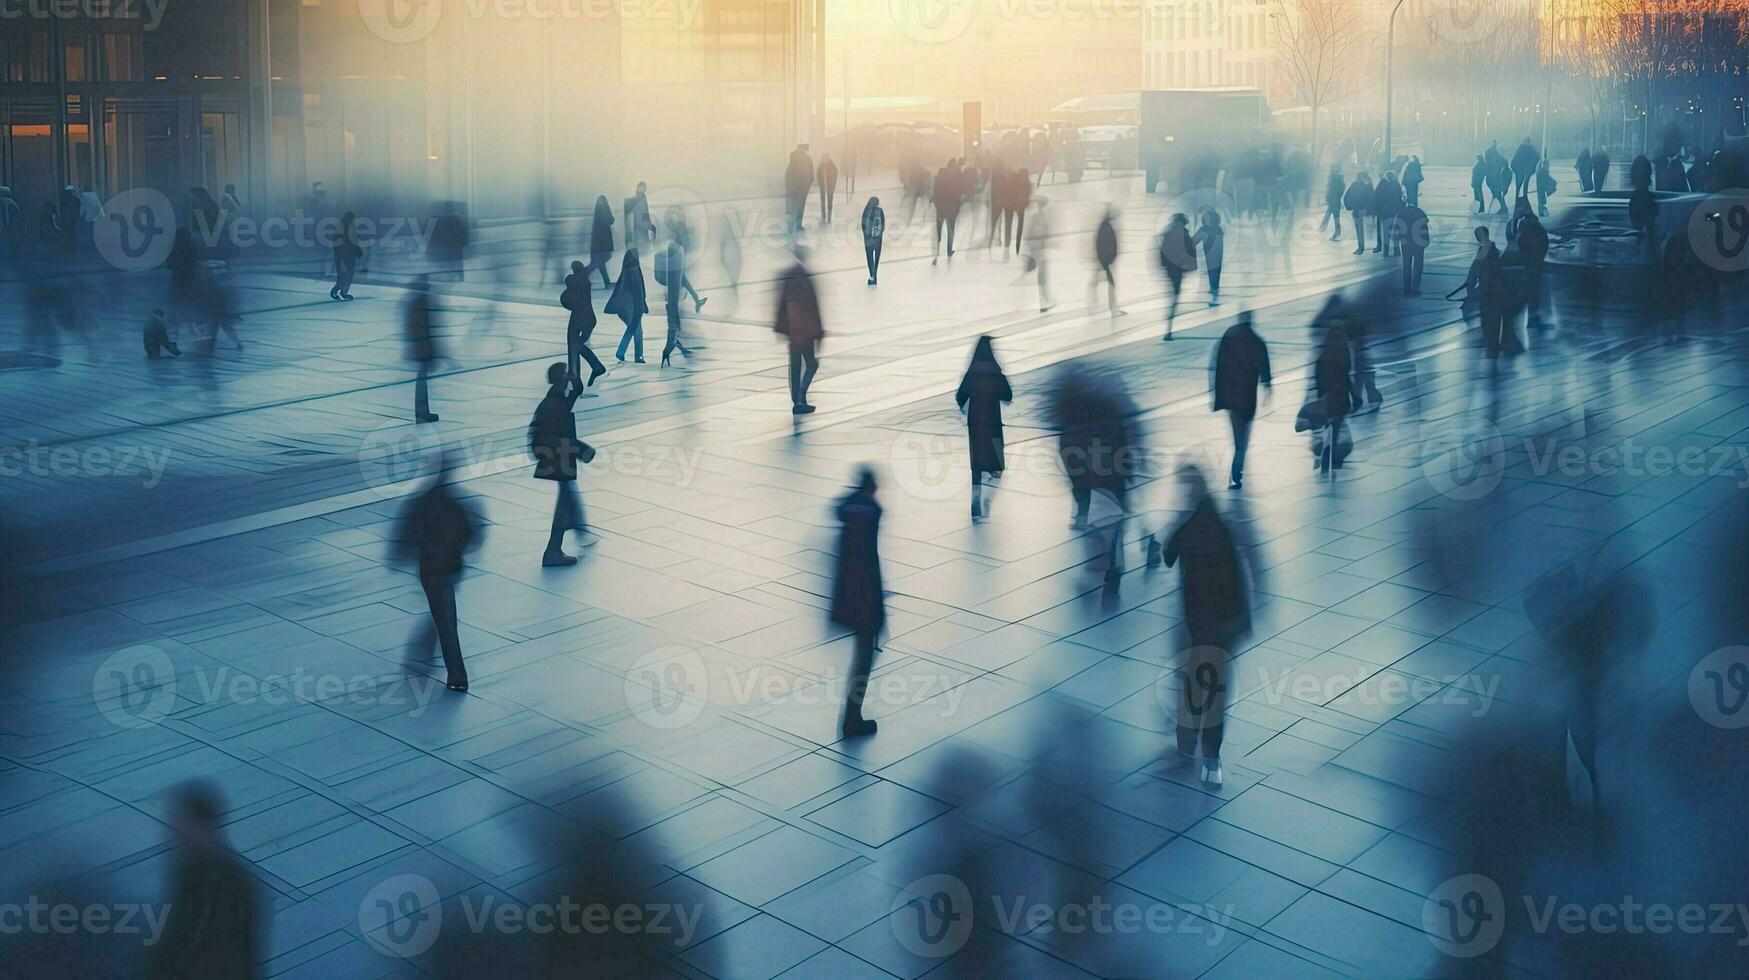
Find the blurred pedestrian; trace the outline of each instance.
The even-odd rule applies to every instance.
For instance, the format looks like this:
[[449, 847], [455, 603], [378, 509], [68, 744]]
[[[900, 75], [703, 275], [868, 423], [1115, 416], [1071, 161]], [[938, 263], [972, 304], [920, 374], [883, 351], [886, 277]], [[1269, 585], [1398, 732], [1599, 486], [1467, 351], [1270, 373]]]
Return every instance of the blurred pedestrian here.
[[414, 415], [417, 423], [438, 422], [439, 416], [429, 410], [428, 378], [434, 364], [441, 357], [438, 341], [433, 328], [429, 277], [421, 274], [415, 280], [404, 305], [403, 322], [408, 357], [415, 365]]
[[616, 352], [617, 361], [624, 364], [628, 343], [635, 341], [633, 349], [636, 363], [644, 363], [642, 319], [648, 312], [645, 283], [641, 269], [638, 250], [628, 246], [623, 258], [621, 272], [602, 311], [619, 317], [626, 326]]
[[1417, 206], [1419, 201], [1420, 185], [1424, 182], [1425, 178], [1422, 165], [1418, 155], [1412, 155], [1409, 162], [1404, 169], [1401, 181], [1406, 205]]
[[1324, 198], [1326, 206], [1325, 214], [1318, 227], [1321, 233], [1328, 224], [1334, 223], [1334, 227], [1330, 240], [1335, 241], [1340, 240], [1341, 228], [1341, 217], [1344, 206], [1346, 186], [1340, 165], [1332, 168], [1327, 179]]
[[1353, 254], [1360, 255], [1365, 253], [1365, 216], [1375, 205], [1375, 191], [1369, 175], [1364, 171], [1360, 171], [1346, 191], [1343, 201], [1344, 207], [1350, 212], [1356, 235], [1357, 246]]
[[1524, 196], [1542, 160], [1530, 137], [1526, 136], [1515, 150], [1511, 162], [1511, 168], [1514, 178], [1514, 196]]
[[982, 495], [985, 476], [993, 482], [1005, 471], [1005, 445], [1001, 405], [1013, 401], [1012, 389], [994, 354], [992, 338], [983, 335], [977, 342], [969, 365], [955, 396], [956, 404], [966, 414], [970, 455], [972, 499], [971, 516], [975, 520], [988, 516], [989, 501]]
[[1465, 307], [1474, 309], [1478, 314], [1486, 355], [1494, 358], [1502, 352], [1505, 312], [1508, 299], [1501, 266], [1501, 256], [1486, 227], [1476, 227], [1474, 234], [1478, 246], [1464, 282], [1447, 297], [1452, 298], [1460, 291], [1465, 293]]
[[835, 504], [841, 529], [830, 615], [832, 622], [853, 631], [854, 653], [847, 677], [846, 703], [840, 729], [843, 739], [876, 734], [877, 722], [863, 717], [863, 704], [879, 634], [885, 625], [884, 588], [878, 545], [879, 527], [883, 509], [875, 498], [877, 484], [873, 471], [864, 465], [857, 472], [855, 488]]
[[1346, 429], [1345, 421], [1353, 406], [1352, 351], [1344, 322], [1338, 318], [1331, 318], [1324, 329], [1321, 348], [1313, 369], [1313, 402], [1307, 407], [1314, 408], [1310, 427], [1314, 432], [1314, 447], [1319, 471], [1327, 473], [1342, 467], [1351, 445]]
[[1196, 245], [1188, 227], [1188, 216], [1181, 212], [1172, 214], [1160, 237], [1158, 245], [1158, 261], [1167, 279], [1169, 296], [1166, 314], [1166, 331], [1163, 339], [1170, 342], [1173, 338], [1173, 326], [1178, 309], [1185, 274], [1197, 268]]
[[[1230, 695], [1230, 661], [1250, 628], [1249, 605], [1240, 558], [1231, 532], [1221, 517], [1201, 471], [1191, 464], [1179, 469], [1179, 484], [1191, 508], [1189, 516], [1172, 532], [1161, 550], [1160, 558], [1168, 569], [1181, 562], [1181, 601], [1190, 644], [1180, 676], [1176, 729], [1177, 749], [1182, 756], [1193, 759], [1201, 752], [1201, 781], [1218, 788], [1224, 779], [1220, 753], [1223, 742], [1225, 709]], [[1150, 561], [1158, 542], [1150, 541]]]
[[818, 351], [824, 332], [818, 297], [802, 251], [798, 250], [795, 263], [782, 276], [773, 331], [787, 339], [789, 356], [788, 365], [789, 390], [792, 401], [792, 414], [801, 415], [813, 413], [816, 409], [807, 399], [809, 387], [818, 369]]
[[1529, 322], [1534, 325], [1541, 325], [1542, 279], [1545, 262], [1550, 246], [1550, 240], [1546, 229], [1534, 214], [1527, 214], [1519, 227], [1516, 242], [1518, 255], [1524, 268], [1526, 280], [1526, 302]]
[[[667, 334], [660, 362], [662, 368], [669, 366], [672, 353], [677, 350], [690, 360], [691, 353], [681, 341], [682, 325], [680, 306], [680, 298], [689, 284], [685, 272], [685, 256], [679, 240], [671, 240], [663, 252], [658, 254], [656, 271], [658, 283], [664, 287], [664, 297]], [[695, 298], [695, 312], [703, 302]]]
[[562, 550], [566, 531], [575, 531], [580, 535], [586, 530], [581, 503], [576, 486], [578, 462], [590, 463], [597, 452], [577, 437], [574, 409], [583, 387], [576, 373], [564, 363], [553, 363], [546, 371], [549, 389], [534, 413], [528, 428], [530, 450], [535, 460], [534, 478], [556, 482], [556, 500], [548, 541], [542, 557], [542, 566], [573, 566], [578, 560]]
[[1201, 212], [1201, 225], [1192, 239], [1193, 244], [1202, 246], [1203, 266], [1207, 280], [1210, 307], [1218, 307], [1220, 303], [1220, 288], [1224, 262], [1225, 236], [1220, 213], [1210, 206]]
[[462, 693], [468, 689], [468, 679], [459, 640], [456, 584], [462, 572], [464, 554], [474, 543], [477, 520], [453, 493], [443, 471], [447, 464], [439, 463], [438, 472], [424, 490], [410, 500], [400, 516], [399, 539], [400, 554], [414, 559], [432, 618], [432, 629], [414, 645], [421, 655], [427, 655], [433, 642], [439, 645], [446, 670], [446, 688]]
[[1535, 185], [1538, 201], [1538, 215], [1545, 217], [1549, 215], [1547, 203], [1548, 199], [1555, 191], [1558, 183], [1549, 171], [1547, 159], [1541, 161], [1535, 174]]
[[640, 180], [636, 185], [634, 194], [625, 200], [622, 208], [624, 221], [624, 244], [627, 250], [648, 248], [653, 242], [654, 224], [649, 207], [646, 182]]
[[1405, 295], [1419, 295], [1426, 251], [1430, 242], [1431, 232], [1428, 215], [1417, 204], [1409, 204], [1399, 213], [1397, 222], [1400, 231], [1403, 272], [1403, 288]]
[[947, 257], [951, 260], [954, 254], [954, 244], [957, 221], [962, 203], [961, 171], [957, 160], [950, 160], [936, 174], [932, 194], [935, 216], [932, 265], [938, 262], [945, 233]]
[[1105, 209], [1094, 235], [1094, 250], [1097, 266], [1089, 286], [1089, 309], [1093, 307], [1096, 301], [1098, 285], [1103, 278], [1108, 290], [1108, 305], [1111, 316], [1125, 315], [1125, 311], [1118, 307], [1113, 269], [1118, 256], [1118, 239], [1115, 227], [1115, 211], [1108, 205]]
[[177, 845], [170, 853], [171, 883], [169, 899], [163, 906], [163, 931], [148, 948], [144, 976], [153, 980], [182, 980], [195, 977], [246, 980], [260, 975], [266, 954], [262, 933], [265, 922], [259, 884], [246, 862], [231, 847], [220, 824], [224, 804], [215, 786], [201, 779], [180, 784], [170, 792], [169, 817]]
[[1217, 346], [1212, 373], [1213, 412], [1227, 411], [1232, 431], [1234, 451], [1230, 472], [1229, 489], [1240, 489], [1251, 429], [1258, 408], [1258, 386], [1271, 390], [1272, 382], [1267, 348], [1252, 326], [1253, 319], [1251, 311], [1242, 311], [1234, 324], [1225, 332]]
[[1476, 204], [1476, 213], [1484, 213], [1486, 209], [1484, 190], [1488, 175], [1487, 163], [1484, 155], [1478, 154], [1471, 170], [1471, 185], [1473, 197]]
[[1600, 149], [1591, 157], [1592, 171], [1592, 186], [1595, 191], [1602, 191], [1606, 189], [1611, 162], [1606, 151]]
[[154, 308], [144, 326], [142, 337], [144, 348], [148, 358], [157, 359], [161, 351], [167, 351], [178, 358], [181, 354], [179, 346], [171, 340], [165, 312], [162, 308]]
[[1592, 152], [1588, 146], [1581, 149], [1575, 161], [1575, 170], [1578, 176], [1581, 192], [1588, 193], [1594, 189], [1593, 181], [1594, 177]]
[[1404, 203], [1402, 190], [1394, 172], [1385, 171], [1375, 188], [1373, 207], [1376, 239], [1373, 251], [1389, 257], [1395, 254], [1395, 220]]
[[330, 292], [331, 300], [353, 300], [350, 294], [350, 287], [363, 251], [358, 242], [355, 228], [356, 216], [354, 212], [348, 211], [341, 216], [338, 233], [332, 245], [334, 266], [336, 271], [336, 281]]
[[1049, 253], [1052, 247], [1050, 213], [1048, 209], [1049, 199], [1036, 195], [1033, 199], [1034, 214], [1031, 229], [1028, 235], [1028, 248], [1025, 267], [1026, 271], [1035, 274], [1038, 289], [1040, 313], [1047, 312], [1055, 306], [1050, 296], [1049, 285]]
[[871, 196], [865, 206], [861, 219], [861, 230], [863, 237], [868, 274], [867, 285], [874, 286], [878, 284], [878, 273], [886, 224], [885, 214], [878, 197]]
[[568, 311], [566, 334], [567, 360], [570, 374], [581, 377], [581, 362], [587, 362], [592, 369], [584, 387], [591, 387], [598, 377], [606, 373], [606, 368], [588, 345], [597, 323], [597, 318], [593, 308], [590, 268], [579, 261], [573, 261], [560, 298], [562, 307]]
[[[612, 284], [609, 280], [607, 266], [614, 251], [613, 230], [614, 219], [609, 202], [605, 195], [599, 195], [595, 204], [591, 222], [589, 249], [590, 260], [588, 272], [599, 272], [604, 289], [611, 288]], [[586, 274], [583, 286], [592, 289]]]
[[821, 201], [822, 223], [830, 224], [833, 216], [836, 190], [839, 179], [839, 169], [828, 153], [824, 154], [817, 171], [817, 180]]
[[807, 144], [798, 144], [791, 153], [784, 177], [787, 216], [791, 235], [798, 234], [803, 230], [803, 219], [808, 193], [815, 178], [815, 170], [812, 160], [807, 151]]

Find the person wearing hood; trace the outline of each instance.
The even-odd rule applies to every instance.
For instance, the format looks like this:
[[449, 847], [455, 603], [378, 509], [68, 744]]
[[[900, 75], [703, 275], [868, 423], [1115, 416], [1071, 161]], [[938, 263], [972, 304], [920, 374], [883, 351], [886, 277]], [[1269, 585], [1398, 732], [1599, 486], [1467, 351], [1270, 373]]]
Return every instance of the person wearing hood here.
[[1365, 215], [1375, 205], [1375, 190], [1369, 175], [1364, 171], [1360, 171], [1346, 191], [1343, 201], [1344, 207], [1350, 212], [1357, 239], [1357, 247], [1352, 254], [1361, 255], [1366, 251], [1365, 242]]
[[865, 255], [868, 271], [867, 285], [874, 286], [878, 284], [878, 271], [882, 250], [886, 219], [878, 197], [871, 196], [865, 206], [860, 223], [865, 249]]
[[879, 727], [875, 721], [863, 718], [862, 709], [878, 637], [885, 625], [884, 588], [878, 544], [882, 508], [875, 496], [877, 485], [873, 471], [865, 465], [858, 470], [855, 488], [837, 502], [835, 509], [841, 528], [830, 610], [830, 621], [853, 632], [855, 649], [847, 677], [848, 686], [840, 733], [845, 739], [874, 735]]
[[628, 345], [635, 341], [633, 349], [636, 363], [644, 363], [642, 319], [648, 312], [645, 281], [641, 269], [638, 250], [629, 246], [623, 256], [621, 271], [603, 311], [620, 317], [626, 326], [616, 352], [618, 362], [624, 363]]
[[615, 222], [610, 203], [605, 195], [599, 195], [595, 204], [592, 219], [589, 246], [590, 261], [582, 285], [591, 289], [588, 273], [599, 271], [604, 290], [611, 288], [607, 267], [614, 250], [613, 226]]
[[970, 456], [972, 498], [971, 515], [974, 521], [988, 515], [988, 503], [983, 494], [984, 477], [996, 480], [1005, 469], [1005, 441], [1001, 406], [1013, 400], [1011, 386], [994, 355], [992, 338], [983, 335], [977, 342], [970, 363], [955, 396], [956, 404], [966, 415]]

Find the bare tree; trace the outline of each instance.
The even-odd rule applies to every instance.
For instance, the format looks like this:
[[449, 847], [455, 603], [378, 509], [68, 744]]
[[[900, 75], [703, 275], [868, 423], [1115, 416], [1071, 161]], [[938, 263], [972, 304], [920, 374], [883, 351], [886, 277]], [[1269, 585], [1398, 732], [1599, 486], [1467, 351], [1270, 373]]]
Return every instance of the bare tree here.
[[1277, 64], [1311, 115], [1311, 137], [1313, 160], [1319, 160], [1319, 113], [1325, 106], [1360, 89], [1363, 25], [1358, 22], [1356, 7], [1347, 0], [1273, 0], [1279, 9], [1275, 19], [1275, 51]]

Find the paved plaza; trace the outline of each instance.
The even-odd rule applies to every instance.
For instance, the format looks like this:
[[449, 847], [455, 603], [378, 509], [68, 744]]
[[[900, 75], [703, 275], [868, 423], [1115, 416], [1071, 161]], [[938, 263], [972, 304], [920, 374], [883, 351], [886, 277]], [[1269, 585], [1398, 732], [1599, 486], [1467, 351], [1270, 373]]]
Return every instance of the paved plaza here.
[[[414, 426], [396, 275], [366, 276], [340, 304], [300, 261], [236, 271], [245, 348], [146, 361], [136, 339], [164, 274], [67, 273], [93, 324], [60, 340], [57, 365], [0, 371], [8, 591], [0, 695], [0, 902], [162, 903], [175, 842], [165, 820], [169, 789], [199, 776], [221, 787], [226, 835], [258, 876], [269, 914], [261, 957], [271, 977], [528, 976], [568, 949], [605, 957], [573, 974], [743, 978], [1432, 976], [1558, 973], [1558, 934], [1466, 950], [1429, 912], [1466, 864], [1467, 778], [1537, 727], [1554, 663], [1525, 609], [1526, 591], [1552, 568], [1597, 546], [1656, 585], [1652, 650], [1679, 647], [1744, 491], [1749, 402], [1741, 318], [1700, 302], [1654, 324], [1622, 305], [1560, 306], [1519, 357], [1491, 365], [1452, 301], [1473, 252], [1466, 172], [1431, 169], [1424, 203], [1436, 224], [1424, 294], [1383, 305], [1371, 352], [1385, 404], [1353, 421], [1355, 453], [1334, 478], [1320, 476], [1295, 421], [1315, 352], [1308, 326], [1328, 294], [1396, 294], [1398, 262], [1327, 240], [1303, 214], [1285, 235], [1245, 221], [1232, 230], [1221, 306], [1191, 279], [1171, 343], [1161, 342], [1165, 289], [1150, 249], [1166, 203], [1126, 176], [1047, 186], [1057, 233], [1048, 313], [1018, 258], [974, 246], [932, 265], [925, 216], [888, 246], [879, 287], [868, 287], [852, 207], [810, 240], [827, 332], [811, 417], [792, 417], [772, 314], [782, 250], [750, 239], [738, 289], [707, 260], [696, 277], [710, 303], [685, 325], [697, 359], [659, 369], [660, 314], [649, 320], [649, 364], [614, 363], [619, 321], [603, 315], [593, 345], [613, 368], [577, 406], [578, 433], [602, 451], [580, 480], [590, 530], [575, 568], [541, 567], [552, 488], [531, 478], [524, 428], [564, 342], [556, 284], [523, 279], [438, 284], [447, 362], [430, 383], [438, 424]], [[1230, 433], [1207, 399], [1213, 342], [1249, 308], [1276, 368], [1271, 406], [1257, 422], [1243, 491], [1216, 491], [1250, 569], [1254, 629], [1232, 667], [1223, 786], [1209, 787], [1174, 748], [1173, 714], [1185, 635], [1178, 569], [1147, 568], [1144, 542], [1184, 516], [1173, 470], [1193, 461], [1224, 485]], [[1127, 528], [1127, 573], [1107, 601], [1059, 471], [1042, 392], [1061, 370], [1119, 373], [1139, 405], [1151, 464]], [[827, 622], [837, 525], [831, 506], [861, 462], [878, 470], [889, 621], [867, 700], [879, 734], [843, 741], [837, 732], [852, 638]], [[487, 525], [458, 593], [470, 691], [445, 691], [441, 660], [409, 643], [430, 620], [416, 574], [390, 554], [397, 514], [439, 461]], [[1643, 833], [1648, 786], [1684, 773], [1652, 766], [1657, 718], [1690, 717], [1689, 656], [1637, 661], [1632, 704], [1606, 697], [1600, 788]], [[975, 338], [988, 334], [1014, 385], [1005, 475], [988, 521], [969, 521], [964, 422], [952, 398]], [[47, 964], [131, 971], [140, 937], [21, 937]], [[1108, 201], [1118, 207], [1120, 317], [1089, 303], [1092, 228]], [[601, 944], [542, 928], [560, 895], [631, 921]], [[24, 272], [0, 281], [0, 345], [25, 344]], [[1595, 845], [1608, 855], [1637, 855], [1632, 834]]]

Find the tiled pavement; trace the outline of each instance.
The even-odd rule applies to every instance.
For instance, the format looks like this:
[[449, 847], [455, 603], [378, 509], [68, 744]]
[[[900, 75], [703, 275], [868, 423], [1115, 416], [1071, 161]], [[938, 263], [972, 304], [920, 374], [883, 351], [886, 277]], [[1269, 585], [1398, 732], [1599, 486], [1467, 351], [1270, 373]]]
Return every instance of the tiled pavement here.
[[[67, 893], [92, 902], [161, 901], [170, 842], [162, 818], [168, 788], [201, 775], [224, 788], [227, 832], [272, 896], [267, 971], [276, 977], [526, 973], [554, 940], [472, 917], [584, 892], [675, 919], [626, 943], [642, 974], [689, 976], [1420, 976], [1456, 970], [1422, 931], [1426, 896], [1457, 872], [1454, 774], [1463, 756], [1517, 737], [1530, 722], [1548, 659], [1520, 607], [1527, 582], [1610, 534], [1661, 582], [1660, 606], [1680, 608], [1743, 476], [1552, 471], [1521, 438], [1559, 434], [1564, 443], [1735, 446], [1749, 420], [1739, 344], [1721, 328], [1654, 343], [1620, 317], [1550, 329], [1499, 378], [1487, 372], [1437, 299], [1410, 306], [1376, 350], [1387, 407], [1358, 421], [1355, 460], [1337, 481], [1318, 481], [1292, 424], [1309, 355], [1302, 329], [1321, 295], [1378, 261], [1296, 244], [1296, 270], [1239, 265], [1232, 296], [1256, 306], [1279, 371], [1274, 411], [1258, 425], [1245, 492], [1221, 498], [1245, 545], [1255, 593], [1255, 632], [1233, 670], [1224, 787], [1211, 791], [1173, 753], [1168, 711], [1182, 636], [1176, 572], [1142, 569], [1139, 536], [1172, 521], [1179, 503], [1168, 477], [1144, 486], [1120, 601], [1101, 603], [1050, 457], [1036, 393], [1056, 363], [1121, 368], [1140, 401], [1161, 472], [1186, 455], [1223, 467], [1225, 427], [1202, 400], [1215, 311], [1192, 310], [1185, 338], [1166, 348], [1155, 336], [1159, 303], [1138, 288], [1129, 320], [1028, 314], [1031, 290], [1000, 290], [1013, 269], [965, 260], [948, 280], [914, 260], [868, 295], [854, 271], [824, 280], [834, 339], [819, 384], [820, 413], [792, 432], [764, 326], [705, 323], [710, 355], [688, 376], [615, 373], [579, 423], [606, 451], [584, 483], [593, 542], [575, 569], [539, 567], [551, 497], [512, 457], [544, 352], [439, 381], [445, 441], [466, 456], [462, 488], [491, 523], [460, 596], [472, 691], [448, 695], [433, 662], [404, 652], [423, 621], [423, 595], [385, 548], [407, 471], [353, 458], [374, 427], [400, 413], [393, 349], [382, 304], [296, 309], [251, 326], [251, 357], [220, 395], [244, 399], [214, 419], [164, 403], [158, 425], [57, 415], [60, 433], [151, 431], [213, 454], [139, 500], [151, 532], [182, 534], [120, 558], [81, 538], [73, 561], [14, 585], [0, 737], [0, 878], [8, 895]], [[835, 734], [848, 641], [824, 621], [833, 539], [829, 501], [865, 459], [885, 473], [883, 540], [891, 625], [869, 697], [878, 736], [846, 743]], [[948, 398], [971, 337], [994, 331], [1019, 395], [1010, 417], [1010, 471], [988, 523], [966, 522], [959, 417]], [[27, 518], [92, 520], [77, 480], [29, 483]], [[958, 888], [970, 930], [935, 934], [921, 911]], [[271, 328], [353, 364], [252, 352]], [[550, 313], [512, 312], [519, 345], [551, 332]], [[1500, 973], [1530, 972], [1538, 951], [1517, 946], [1490, 959]], [[151, 405], [126, 361], [115, 366], [125, 405]], [[334, 314], [378, 332], [368, 346], [335, 338]], [[1057, 288], [1075, 306], [1086, 269], [1063, 261]], [[305, 403], [284, 397], [320, 377], [335, 394]], [[405, 893], [418, 899], [387, 923], [370, 910]], [[283, 278], [250, 287], [302, 297], [312, 286]], [[1079, 929], [1098, 910], [1139, 927]], [[1430, 297], [1455, 285], [1455, 266], [1431, 272]], [[1140, 217], [1125, 222], [1139, 288]], [[1659, 700], [1686, 696], [1651, 663]], [[223, 481], [225, 466], [266, 474], [264, 483]], [[329, 480], [291, 459], [325, 458]]]

